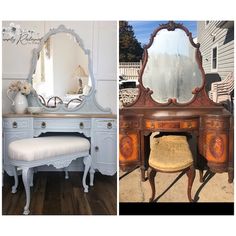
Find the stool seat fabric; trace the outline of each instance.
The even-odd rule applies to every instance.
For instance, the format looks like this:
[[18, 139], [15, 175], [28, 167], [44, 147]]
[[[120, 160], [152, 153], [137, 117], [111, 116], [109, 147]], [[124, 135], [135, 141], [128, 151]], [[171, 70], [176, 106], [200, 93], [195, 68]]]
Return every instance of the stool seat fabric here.
[[24, 139], [19, 140], [11, 142], [8, 149], [9, 158], [13, 160], [27, 161], [31, 161], [40, 160], [51, 158], [57, 156], [74, 154], [78, 152], [82, 152], [89, 151], [90, 147], [90, 142], [86, 138], [74, 136], [50, 136], [48, 137], [44, 137]]
[[161, 137], [157, 138], [154, 138], [151, 146], [151, 150], [149, 160], [149, 166], [150, 166], [158, 170], [165, 172], [165, 171], [170, 172], [180, 171], [192, 165], [193, 163], [193, 159], [191, 151], [188, 144], [187, 139], [185, 136], [181, 136], [170, 135]]

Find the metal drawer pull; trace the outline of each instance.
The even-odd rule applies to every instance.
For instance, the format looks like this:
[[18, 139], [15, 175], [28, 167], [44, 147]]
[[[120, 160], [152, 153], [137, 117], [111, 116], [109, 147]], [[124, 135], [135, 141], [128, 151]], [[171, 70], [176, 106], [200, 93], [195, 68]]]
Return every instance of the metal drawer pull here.
[[17, 128], [17, 122], [14, 121], [12, 124], [13, 129], [14, 128]]
[[46, 122], [42, 122], [41, 124], [41, 128], [46, 128]]
[[95, 151], [98, 152], [99, 151], [99, 147], [97, 146], [95, 146]]
[[127, 123], [125, 123], [125, 128], [129, 128], [129, 124]]
[[84, 123], [82, 122], [81, 121], [79, 125], [81, 130], [82, 129], [84, 128]]
[[107, 123], [107, 128], [110, 129], [112, 128], [112, 123], [110, 122]]

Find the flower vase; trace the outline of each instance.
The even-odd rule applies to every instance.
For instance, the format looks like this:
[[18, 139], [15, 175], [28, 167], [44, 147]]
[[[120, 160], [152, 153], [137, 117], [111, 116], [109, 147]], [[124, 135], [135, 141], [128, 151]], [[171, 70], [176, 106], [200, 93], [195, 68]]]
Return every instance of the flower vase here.
[[26, 96], [21, 93], [22, 92], [17, 92], [16, 96], [15, 96], [14, 100], [12, 99], [11, 98], [12, 104], [14, 108], [15, 113], [20, 114], [26, 113], [28, 105], [28, 102]]

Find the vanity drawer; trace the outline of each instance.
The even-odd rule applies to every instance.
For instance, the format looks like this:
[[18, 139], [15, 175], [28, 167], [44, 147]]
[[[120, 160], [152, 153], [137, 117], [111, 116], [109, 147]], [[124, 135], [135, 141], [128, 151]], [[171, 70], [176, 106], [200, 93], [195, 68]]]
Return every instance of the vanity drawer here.
[[221, 117], [213, 118], [207, 117], [202, 119], [202, 124], [203, 128], [208, 129], [221, 130], [228, 129], [229, 127], [229, 120], [226, 118], [219, 118]]
[[104, 130], [102, 131], [109, 130], [116, 130], [117, 128], [117, 124], [115, 119], [95, 119], [94, 122], [94, 126], [96, 130]]
[[3, 121], [3, 129], [11, 130], [11, 129], [13, 130], [17, 130], [21, 131], [19, 130], [32, 129], [33, 127], [33, 122], [32, 118], [4, 118]]
[[86, 129], [90, 129], [91, 127], [91, 123], [90, 119], [80, 119], [62, 118], [53, 118], [55, 119], [49, 118], [35, 118], [34, 121], [34, 129], [45, 129], [49, 131], [66, 131], [64, 130], [72, 131], [76, 132], [77, 130]]
[[138, 120], [120, 120], [120, 128], [123, 129], [136, 128], [134, 129], [140, 128], [140, 121]]
[[176, 129], [185, 129], [183, 130], [189, 129], [189, 130], [193, 129], [197, 129], [198, 127], [198, 120], [181, 120], [169, 121], [165, 121], [147, 120], [146, 118], [145, 123], [145, 128], [148, 129], [152, 129], [150, 130], [157, 129], [163, 129], [167, 130]]

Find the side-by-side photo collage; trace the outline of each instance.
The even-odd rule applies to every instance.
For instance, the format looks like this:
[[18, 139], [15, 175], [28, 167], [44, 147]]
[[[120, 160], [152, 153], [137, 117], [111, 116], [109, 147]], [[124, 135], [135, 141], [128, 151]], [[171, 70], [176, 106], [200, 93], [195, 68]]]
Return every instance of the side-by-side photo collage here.
[[234, 21], [181, 21], [177, 20], [139, 21], [2, 21], [2, 215], [116, 215], [207, 215], [234, 215]]

